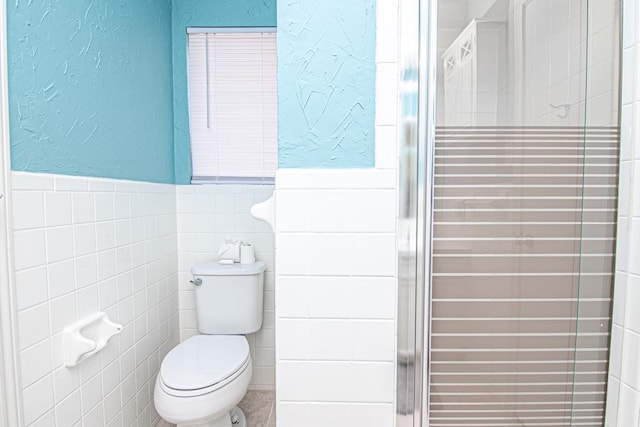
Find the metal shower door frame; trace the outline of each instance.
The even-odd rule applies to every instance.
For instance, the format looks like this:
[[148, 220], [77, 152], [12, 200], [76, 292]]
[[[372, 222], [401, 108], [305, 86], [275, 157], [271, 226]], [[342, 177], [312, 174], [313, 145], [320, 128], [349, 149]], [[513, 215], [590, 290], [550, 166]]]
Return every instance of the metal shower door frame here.
[[[397, 372], [396, 427], [428, 427], [429, 389], [429, 371], [431, 284], [431, 265], [433, 186], [436, 119], [437, 29], [437, 0], [400, 0], [400, 104], [399, 108], [400, 150], [407, 149], [415, 143], [415, 159], [400, 155], [399, 171], [409, 170], [415, 182], [399, 178], [399, 192], [413, 198], [415, 221], [412, 228], [415, 240], [410, 242], [410, 249], [404, 254], [398, 253], [398, 266], [402, 265], [402, 256], [410, 259], [406, 271], [398, 270], [399, 286], [402, 286], [402, 277], [409, 278], [406, 299], [399, 291], [398, 306], [398, 317], [407, 315], [406, 323], [398, 322]], [[404, 237], [398, 235], [399, 248]], [[411, 106], [404, 100], [413, 101]], [[415, 129], [410, 128], [415, 120]], [[403, 165], [402, 161], [413, 163]], [[411, 84], [417, 82], [417, 88]]]

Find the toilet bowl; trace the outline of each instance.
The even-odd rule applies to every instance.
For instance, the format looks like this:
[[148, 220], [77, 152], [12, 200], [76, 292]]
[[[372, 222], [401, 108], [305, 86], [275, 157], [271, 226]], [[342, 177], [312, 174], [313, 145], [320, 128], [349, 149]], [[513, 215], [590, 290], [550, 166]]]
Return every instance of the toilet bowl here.
[[257, 261], [250, 264], [223, 265], [216, 262], [203, 263], [192, 268], [198, 330], [201, 334], [188, 339], [171, 350], [162, 361], [160, 372], [157, 377], [154, 392], [154, 401], [157, 412], [164, 419], [179, 426], [222, 427], [245, 427], [244, 416], [236, 406], [243, 398], [251, 381], [252, 369], [249, 346], [244, 334], [254, 333], [261, 328], [263, 313], [263, 286], [265, 262]]
[[156, 380], [154, 395], [156, 409], [163, 419], [179, 426], [222, 427], [241, 427], [242, 423], [232, 423], [232, 417], [242, 421], [244, 415], [235, 407], [244, 397], [251, 379], [252, 371], [248, 342], [244, 336], [234, 335], [199, 335], [190, 338], [172, 349], [163, 360], [159, 374]]

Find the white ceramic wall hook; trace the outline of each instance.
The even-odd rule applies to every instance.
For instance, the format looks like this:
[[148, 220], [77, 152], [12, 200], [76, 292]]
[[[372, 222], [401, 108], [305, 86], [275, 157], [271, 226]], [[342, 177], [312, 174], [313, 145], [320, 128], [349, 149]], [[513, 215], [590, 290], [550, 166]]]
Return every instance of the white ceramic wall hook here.
[[75, 366], [87, 358], [101, 351], [106, 345], [111, 337], [122, 332], [122, 325], [110, 321], [105, 312], [98, 312], [82, 319], [64, 329], [63, 334], [63, 340], [65, 355], [65, 362], [67, 367], [71, 367]]
[[264, 201], [256, 204], [251, 207], [250, 212], [253, 217], [266, 223], [271, 227], [272, 231], [276, 232], [275, 213], [275, 207], [276, 191], [274, 191], [271, 197]]

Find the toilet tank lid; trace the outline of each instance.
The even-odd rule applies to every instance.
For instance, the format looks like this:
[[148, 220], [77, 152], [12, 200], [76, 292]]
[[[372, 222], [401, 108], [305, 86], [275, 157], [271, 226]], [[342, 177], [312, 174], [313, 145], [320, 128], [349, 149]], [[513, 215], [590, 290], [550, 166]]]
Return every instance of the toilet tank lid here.
[[263, 261], [259, 261], [249, 264], [233, 263], [235, 264], [221, 264], [216, 261], [210, 261], [210, 262], [199, 264], [195, 266], [190, 270], [193, 275], [210, 276], [219, 276], [217, 275], [226, 276], [249, 275], [258, 274], [264, 272], [266, 267], [265, 263]]

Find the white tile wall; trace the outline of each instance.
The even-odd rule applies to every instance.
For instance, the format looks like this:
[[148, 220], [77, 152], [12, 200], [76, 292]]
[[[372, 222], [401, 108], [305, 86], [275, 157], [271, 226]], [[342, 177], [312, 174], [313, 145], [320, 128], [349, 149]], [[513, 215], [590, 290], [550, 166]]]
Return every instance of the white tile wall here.
[[[12, 176], [18, 322], [25, 419], [28, 426], [152, 426], [159, 419], [152, 402], [155, 379], [162, 358], [178, 341], [178, 293], [175, 186], [170, 185], [16, 172]], [[105, 311], [114, 321], [124, 324], [123, 332], [112, 339], [101, 353], [70, 369], [63, 365], [62, 328], [95, 311]]]
[[623, 45], [622, 102], [620, 172], [620, 184], [618, 212], [618, 234], [616, 262], [616, 274], [613, 313], [613, 330], [611, 346], [608, 392], [605, 426], [610, 427], [640, 426], [640, 318], [638, 314], [640, 305], [640, 213], [640, 122], [640, 79], [640, 33], [637, 26], [640, 21], [640, 9], [635, 1], [625, 0], [623, 4]]
[[[399, 11], [398, 0], [376, 0], [376, 83], [375, 154], [375, 164], [377, 169], [385, 169], [394, 174], [397, 163], [397, 104], [399, 79], [398, 78], [398, 15]], [[374, 183], [371, 188], [376, 188]]]
[[322, 171], [341, 183], [330, 189], [331, 183], [322, 185], [315, 181], [318, 171], [302, 170], [280, 170], [277, 175], [276, 206], [276, 356], [278, 415], [278, 426], [322, 426], [343, 424], [349, 422], [359, 425], [387, 427], [393, 425], [396, 284], [395, 225], [395, 177], [382, 170], [354, 171]]
[[249, 242], [254, 246], [257, 259], [266, 262], [263, 323], [261, 330], [254, 334], [247, 336], [253, 361], [253, 375], [250, 387], [256, 389], [274, 389], [275, 381], [274, 285], [274, 234], [268, 225], [254, 219], [250, 214], [250, 209], [254, 204], [265, 200], [272, 195], [274, 187], [270, 185], [200, 185], [196, 186], [177, 186], [176, 205], [177, 209], [179, 266], [180, 319], [180, 335], [181, 341], [197, 333], [196, 317], [190, 268], [198, 262], [217, 259], [218, 248], [225, 238], [229, 237]]
[[276, 179], [276, 380], [278, 426], [321, 427], [336, 425], [353, 425], [373, 427], [394, 426], [395, 363], [396, 261], [395, 227], [396, 219], [397, 112], [398, 0], [377, 0], [376, 81], [376, 168], [369, 170], [279, 170]]

